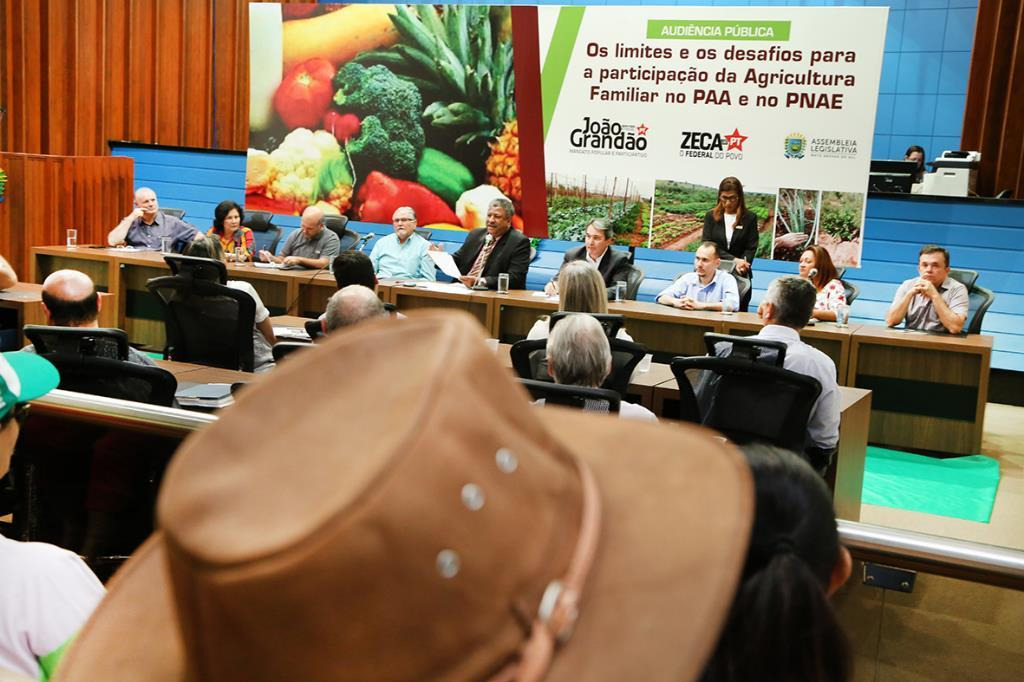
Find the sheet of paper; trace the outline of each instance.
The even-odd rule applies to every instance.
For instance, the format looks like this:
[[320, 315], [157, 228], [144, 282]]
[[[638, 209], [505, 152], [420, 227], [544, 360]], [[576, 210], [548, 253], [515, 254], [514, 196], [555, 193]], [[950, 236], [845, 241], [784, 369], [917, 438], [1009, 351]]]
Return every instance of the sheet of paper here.
[[270, 262], [254, 262], [253, 266], [257, 268], [268, 269], [279, 269], [280, 265], [276, 263]]
[[304, 328], [296, 327], [278, 326], [274, 326], [273, 330], [276, 337], [302, 340], [307, 341], [311, 340], [309, 335]]
[[459, 283], [426, 282], [418, 281], [416, 287], [417, 288], [433, 291], [444, 292], [454, 294], [463, 294], [468, 295], [472, 293], [470, 289]]
[[456, 279], [462, 276], [462, 275], [455, 263], [451, 254], [444, 251], [429, 250], [428, 254], [437, 266], [445, 274]]

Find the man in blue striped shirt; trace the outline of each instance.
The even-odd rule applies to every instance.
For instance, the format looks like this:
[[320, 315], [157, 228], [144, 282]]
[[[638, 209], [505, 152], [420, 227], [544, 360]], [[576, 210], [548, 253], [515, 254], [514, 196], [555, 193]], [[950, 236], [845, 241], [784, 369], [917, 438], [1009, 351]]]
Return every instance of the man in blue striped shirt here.
[[370, 254], [370, 259], [379, 278], [403, 278], [435, 280], [436, 276], [434, 263], [427, 252], [429, 243], [414, 232], [417, 225], [415, 213], [411, 207], [399, 207], [393, 214], [394, 233], [383, 237], [376, 242]]
[[685, 273], [660, 293], [657, 298], [658, 303], [688, 310], [736, 311], [739, 304], [738, 288], [734, 277], [729, 273], [719, 270], [720, 259], [715, 242], [704, 241], [695, 253], [693, 272]]

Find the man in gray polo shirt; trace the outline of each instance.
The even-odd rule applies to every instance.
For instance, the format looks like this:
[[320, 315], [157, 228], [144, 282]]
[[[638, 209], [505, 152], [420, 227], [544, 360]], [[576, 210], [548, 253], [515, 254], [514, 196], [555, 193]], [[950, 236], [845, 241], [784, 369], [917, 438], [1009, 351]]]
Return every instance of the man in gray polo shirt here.
[[927, 331], [947, 331], [955, 334], [962, 330], [968, 313], [969, 297], [967, 289], [964, 285], [948, 276], [950, 270], [948, 250], [938, 246], [926, 245], [920, 250], [918, 268], [920, 277], [907, 280], [900, 285], [886, 318], [886, 324], [891, 327], [905, 321], [905, 328]]
[[141, 187], [135, 191], [134, 200], [136, 208], [108, 233], [108, 245], [113, 246], [124, 245], [159, 250], [162, 246], [162, 240], [166, 237], [171, 239], [171, 247], [174, 252], [181, 252], [193, 240], [202, 236], [195, 227], [173, 216], [160, 212], [156, 195], [151, 188]]
[[326, 228], [323, 221], [324, 214], [321, 209], [311, 205], [303, 211], [300, 221], [300, 228], [292, 232], [286, 240], [279, 255], [274, 255], [265, 250], [259, 252], [260, 259], [265, 262], [274, 262], [285, 266], [315, 269], [326, 268], [340, 251], [340, 240], [336, 233]]

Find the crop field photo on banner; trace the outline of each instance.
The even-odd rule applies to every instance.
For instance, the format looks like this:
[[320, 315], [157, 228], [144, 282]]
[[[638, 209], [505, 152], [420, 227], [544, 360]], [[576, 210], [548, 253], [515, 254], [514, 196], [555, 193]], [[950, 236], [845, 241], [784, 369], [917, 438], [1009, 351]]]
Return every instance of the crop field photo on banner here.
[[478, 5], [343, 5], [254, 3], [250, 5], [250, 134], [246, 178], [246, 208], [298, 216], [307, 206], [318, 206], [327, 214], [343, 214], [362, 222], [390, 223], [394, 209], [407, 204], [415, 209], [419, 224], [436, 229], [470, 229], [483, 226], [489, 201], [505, 195], [519, 208], [522, 201], [510, 7]]

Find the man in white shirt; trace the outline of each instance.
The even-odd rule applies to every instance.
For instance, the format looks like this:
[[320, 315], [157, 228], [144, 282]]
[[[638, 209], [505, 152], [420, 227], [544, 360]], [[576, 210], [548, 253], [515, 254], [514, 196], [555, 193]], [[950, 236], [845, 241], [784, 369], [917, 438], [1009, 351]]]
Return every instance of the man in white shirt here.
[[417, 221], [414, 209], [406, 206], [397, 208], [393, 214], [394, 233], [378, 239], [369, 255], [376, 275], [381, 278], [406, 278], [436, 280], [435, 265], [428, 252], [429, 242], [415, 233]]
[[[584, 245], [570, 249], [564, 255], [562, 267], [575, 260], [584, 260], [598, 269], [605, 283], [608, 299], [614, 299], [616, 282], [627, 280], [630, 271], [629, 254], [611, 248], [614, 238], [614, 233], [610, 221], [602, 219], [594, 219], [586, 226]], [[545, 285], [545, 292], [549, 295], [558, 294], [557, 284], [558, 274]]]
[[[591, 315], [581, 313], [571, 315], [562, 320], [551, 329], [546, 346], [548, 373], [557, 384], [599, 388], [612, 370], [612, 358], [609, 341], [601, 324]], [[619, 417], [651, 421], [657, 421], [657, 417], [645, 407], [622, 400], [619, 412]]]
[[739, 299], [737, 282], [731, 274], [718, 269], [721, 262], [716, 244], [712, 242], [703, 242], [697, 250], [694, 259], [694, 271], [681, 276], [661, 292], [656, 299], [658, 303], [688, 310], [734, 311], [738, 309]]
[[[73, 553], [53, 545], [43, 543], [14, 541], [0, 536], [0, 670], [9, 670], [27, 675], [34, 679], [49, 679], [70, 641], [88, 618], [104, 594], [104, 587], [81, 559]], [[22, 352], [0, 353], [0, 476], [6, 473], [30, 401], [47, 393], [59, 384], [59, 374], [50, 362], [36, 355]]]
[[[826, 354], [802, 341], [798, 333], [810, 318], [815, 304], [816, 290], [810, 282], [795, 276], [783, 276], [771, 282], [758, 310], [764, 326], [756, 337], [785, 343], [787, 347], [784, 368], [816, 379], [821, 385], [822, 390], [811, 411], [808, 422], [807, 444], [821, 453], [830, 453], [839, 445], [840, 399], [835, 364]], [[828, 460], [811, 462], [820, 472], [827, 466]]]

